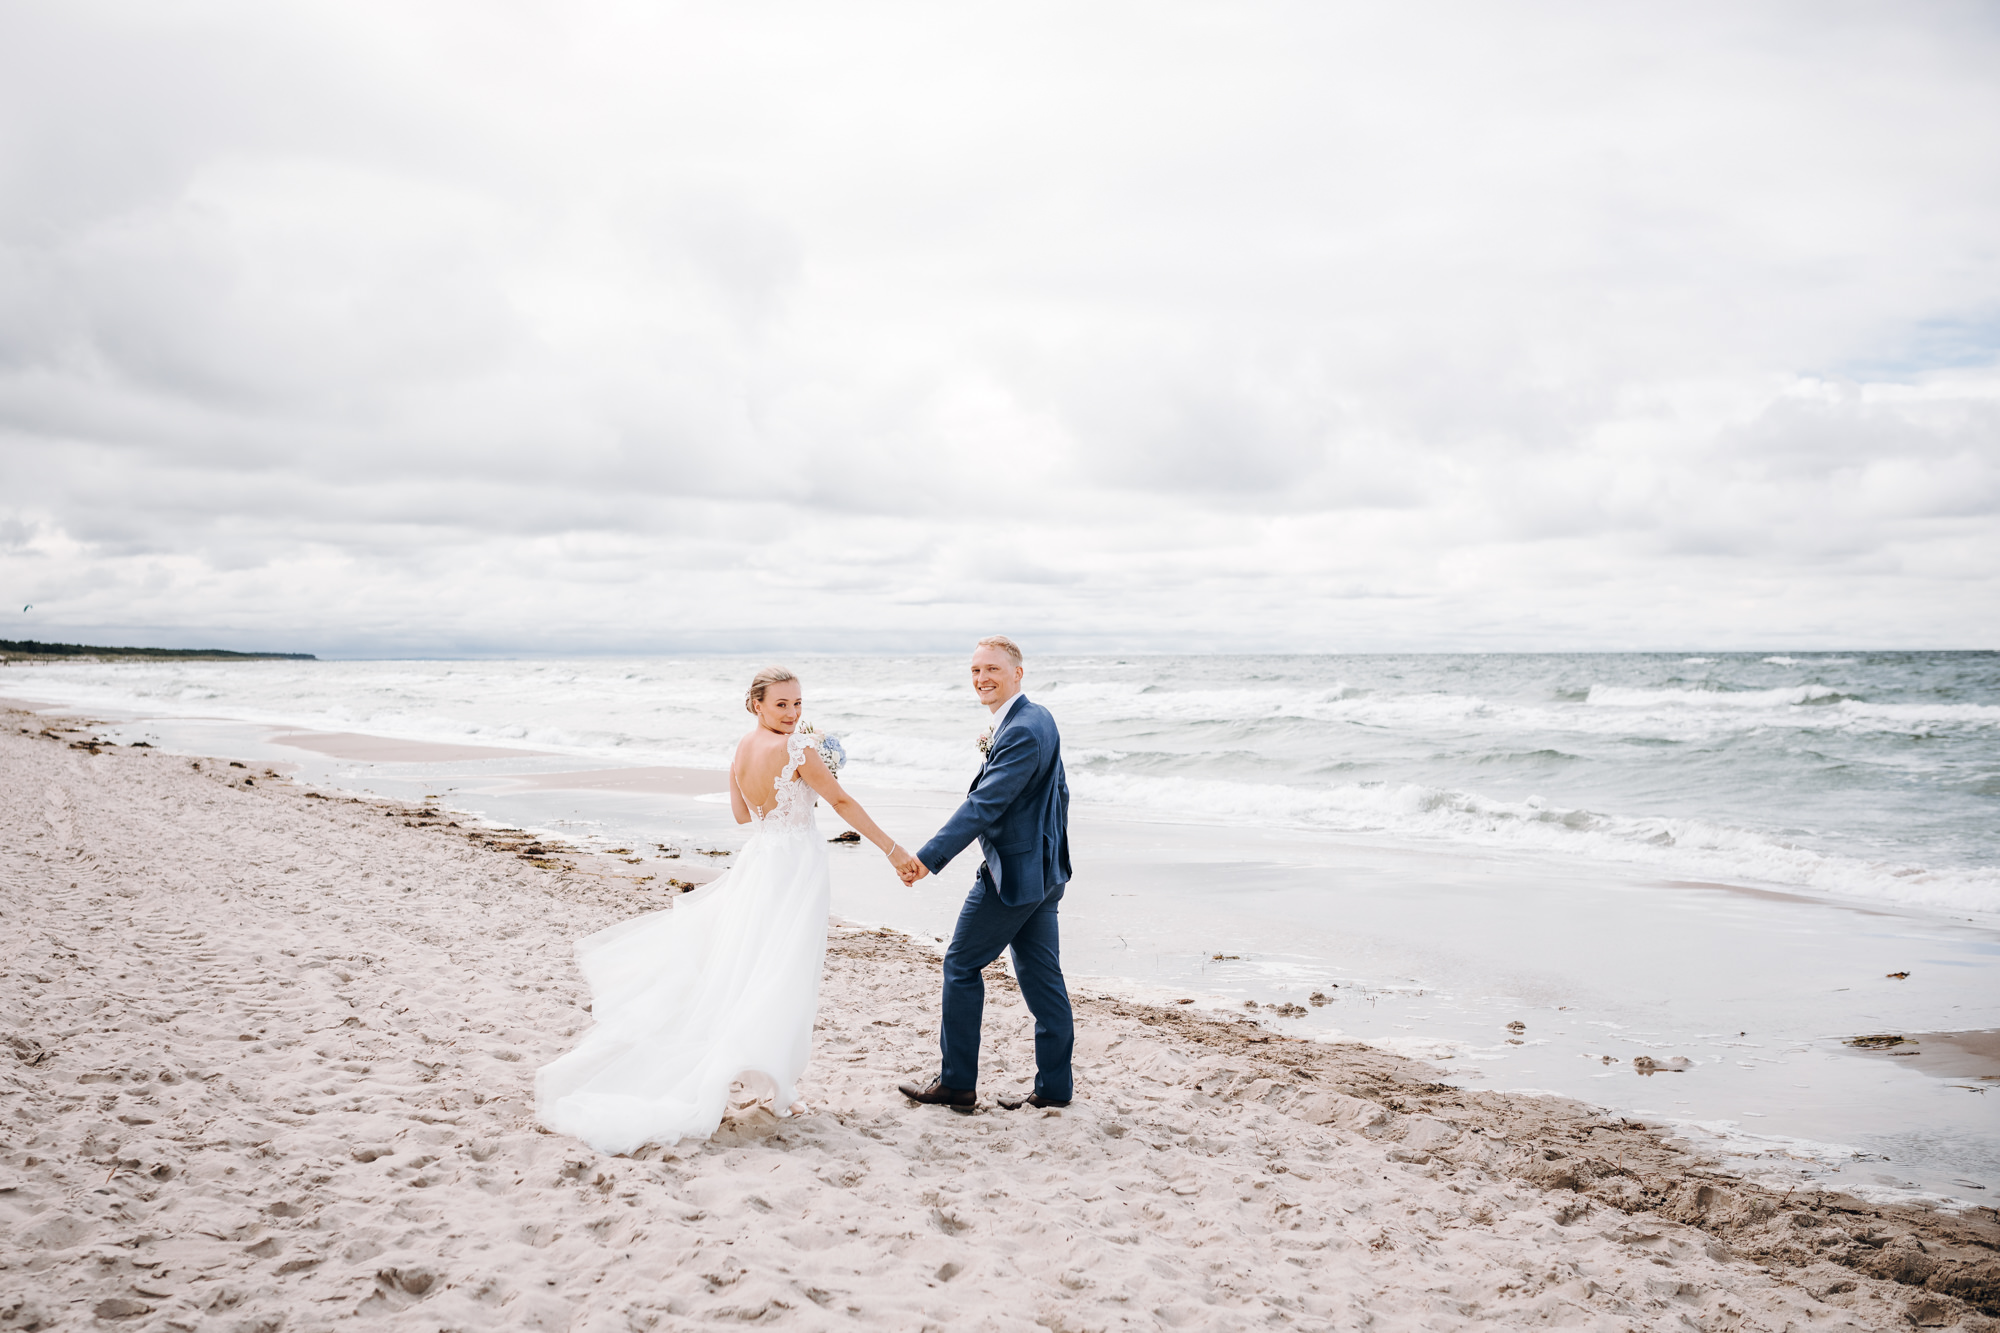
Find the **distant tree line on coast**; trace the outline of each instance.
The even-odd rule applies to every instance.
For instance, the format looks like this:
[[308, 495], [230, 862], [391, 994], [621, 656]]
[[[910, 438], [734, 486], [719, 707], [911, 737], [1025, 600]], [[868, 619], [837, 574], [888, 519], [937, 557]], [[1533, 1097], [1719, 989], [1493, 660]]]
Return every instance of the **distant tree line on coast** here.
[[0, 640], [0, 662], [15, 658], [175, 659], [218, 660], [316, 660], [315, 654], [307, 653], [241, 652], [217, 649], [178, 649], [135, 647], [103, 647], [83, 645]]

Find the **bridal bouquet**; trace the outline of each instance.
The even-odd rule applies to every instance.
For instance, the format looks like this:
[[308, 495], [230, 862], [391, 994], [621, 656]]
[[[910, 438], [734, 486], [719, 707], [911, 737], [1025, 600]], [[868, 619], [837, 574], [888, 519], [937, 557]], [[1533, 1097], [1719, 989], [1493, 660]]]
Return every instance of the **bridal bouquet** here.
[[801, 733], [818, 737], [817, 746], [829, 773], [837, 777], [840, 767], [845, 763], [846, 755], [844, 747], [837, 737], [830, 735], [821, 735], [810, 722], [801, 722], [797, 729]]

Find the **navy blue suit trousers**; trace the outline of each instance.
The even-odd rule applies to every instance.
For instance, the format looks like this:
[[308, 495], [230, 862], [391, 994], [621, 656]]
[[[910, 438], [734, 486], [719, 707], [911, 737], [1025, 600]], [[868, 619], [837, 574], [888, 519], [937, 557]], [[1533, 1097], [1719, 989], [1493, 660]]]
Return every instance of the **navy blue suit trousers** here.
[[1064, 889], [1059, 884], [1037, 903], [1010, 907], [993, 890], [983, 866], [964, 904], [943, 963], [942, 1054], [941, 1082], [948, 1088], [976, 1089], [984, 1000], [982, 969], [1011, 948], [1014, 972], [1035, 1022], [1036, 1094], [1055, 1101], [1072, 1099], [1073, 1016], [1059, 961], [1058, 908]]

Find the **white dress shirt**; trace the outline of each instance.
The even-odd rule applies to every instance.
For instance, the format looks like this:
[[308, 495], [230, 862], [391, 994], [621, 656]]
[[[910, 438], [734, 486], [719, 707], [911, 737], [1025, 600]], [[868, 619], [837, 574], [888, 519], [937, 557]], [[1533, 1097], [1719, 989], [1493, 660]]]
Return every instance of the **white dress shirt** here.
[[1011, 712], [1024, 698], [1024, 692], [1018, 692], [1007, 701], [992, 712], [991, 734], [996, 736], [1000, 728]]

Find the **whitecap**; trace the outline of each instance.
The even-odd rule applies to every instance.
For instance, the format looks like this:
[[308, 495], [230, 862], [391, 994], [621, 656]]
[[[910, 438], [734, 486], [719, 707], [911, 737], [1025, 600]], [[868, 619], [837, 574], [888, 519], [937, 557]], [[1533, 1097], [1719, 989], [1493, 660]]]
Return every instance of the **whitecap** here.
[[1161, 812], [1178, 812], [1235, 822], [1259, 822], [1319, 827], [1346, 834], [1379, 834], [1529, 850], [1658, 867], [1681, 878], [1768, 886], [1931, 909], [2000, 914], [2000, 870], [1982, 867], [1944, 868], [1818, 852], [1757, 831], [1694, 818], [1634, 817], [1484, 797], [1476, 793], [1409, 783], [1353, 783], [1314, 788], [1169, 777], [1149, 777], [1075, 772], [1070, 783], [1080, 800]]
[[1729, 690], [1709, 688], [1646, 688], [1591, 685], [1587, 701], [1591, 705], [1625, 707], [1685, 707], [1751, 709], [1797, 706], [1803, 704], [1834, 701], [1847, 697], [1834, 688], [1821, 685], [1786, 686], [1757, 690]]

